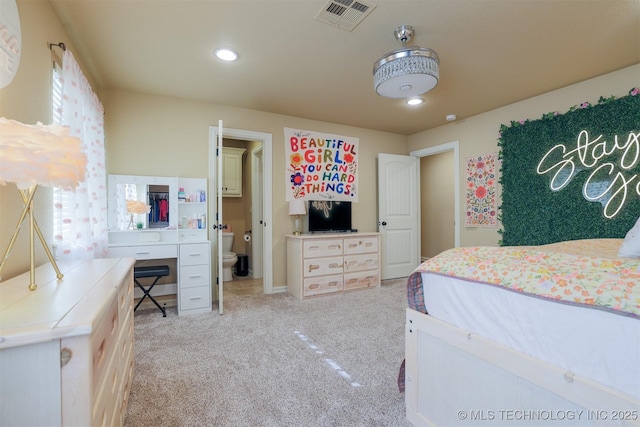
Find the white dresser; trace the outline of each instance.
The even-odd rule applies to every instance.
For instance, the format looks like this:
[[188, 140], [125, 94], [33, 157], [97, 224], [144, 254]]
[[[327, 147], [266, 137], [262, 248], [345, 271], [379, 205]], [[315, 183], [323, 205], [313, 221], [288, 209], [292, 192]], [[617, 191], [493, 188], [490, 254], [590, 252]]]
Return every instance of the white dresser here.
[[72, 263], [58, 263], [64, 279], [58, 280], [50, 264], [37, 268], [35, 277], [38, 288], [34, 291], [28, 291], [29, 272], [0, 283], [0, 426], [68, 426], [123, 425], [134, 369], [133, 298], [133, 259], [100, 259]]
[[380, 286], [380, 240], [379, 233], [341, 233], [337, 234], [321, 234], [287, 235], [287, 284], [289, 293], [299, 299], [320, 295]]

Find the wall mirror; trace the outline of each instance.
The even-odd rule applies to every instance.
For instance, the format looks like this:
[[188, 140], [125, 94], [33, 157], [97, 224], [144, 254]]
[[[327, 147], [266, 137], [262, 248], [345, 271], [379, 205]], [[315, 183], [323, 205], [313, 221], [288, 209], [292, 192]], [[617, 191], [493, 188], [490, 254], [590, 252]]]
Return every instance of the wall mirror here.
[[177, 229], [177, 206], [178, 180], [174, 177], [139, 176], [131, 175], [109, 175], [108, 184], [108, 209], [109, 231], [131, 231]]

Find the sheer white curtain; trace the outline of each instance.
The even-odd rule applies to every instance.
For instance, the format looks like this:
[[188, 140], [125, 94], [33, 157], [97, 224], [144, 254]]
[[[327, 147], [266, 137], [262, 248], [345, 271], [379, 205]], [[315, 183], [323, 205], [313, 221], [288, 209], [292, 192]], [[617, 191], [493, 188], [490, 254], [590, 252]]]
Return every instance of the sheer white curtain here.
[[69, 126], [71, 134], [80, 138], [87, 156], [87, 167], [85, 179], [74, 191], [65, 191], [57, 188], [54, 192], [54, 221], [56, 256], [57, 260], [103, 258], [107, 253], [107, 201], [104, 138], [104, 112], [103, 107], [70, 51], [64, 50], [61, 77], [61, 98], [59, 116], [63, 125]]

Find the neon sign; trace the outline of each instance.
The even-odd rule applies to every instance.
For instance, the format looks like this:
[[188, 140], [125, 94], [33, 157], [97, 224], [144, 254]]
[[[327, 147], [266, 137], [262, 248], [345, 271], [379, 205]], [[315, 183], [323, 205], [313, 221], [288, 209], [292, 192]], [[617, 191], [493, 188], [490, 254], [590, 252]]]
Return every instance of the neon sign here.
[[561, 191], [581, 170], [592, 170], [583, 185], [582, 194], [586, 201], [603, 203], [603, 215], [609, 219], [615, 217], [623, 207], [628, 197], [633, 197], [633, 193], [640, 198], [640, 174], [631, 172], [634, 167], [638, 166], [640, 158], [640, 132], [629, 132], [625, 139], [615, 135], [613, 141], [604, 140], [602, 135], [592, 139], [587, 130], [582, 130], [576, 140], [576, 147], [570, 150], [563, 144], [558, 144], [551, 148], [542, 158], [538, 164], [537, 171], [538, 175], [553, 174], [549, 186], [552, 191]]

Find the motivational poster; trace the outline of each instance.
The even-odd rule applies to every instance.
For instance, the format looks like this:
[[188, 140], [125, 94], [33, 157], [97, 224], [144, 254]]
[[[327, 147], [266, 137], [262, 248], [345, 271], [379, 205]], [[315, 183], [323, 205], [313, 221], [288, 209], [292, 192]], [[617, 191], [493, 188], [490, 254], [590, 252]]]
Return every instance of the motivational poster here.
[[358, 138], [285, 128], [285, 157], [287, 190], [286, 201], [297, 199], [308, 200], [325, 200], [358, 202]]

